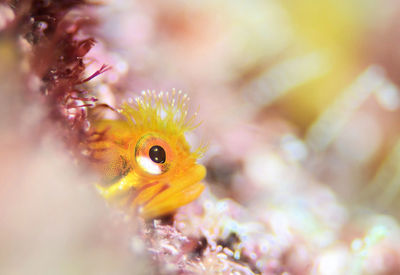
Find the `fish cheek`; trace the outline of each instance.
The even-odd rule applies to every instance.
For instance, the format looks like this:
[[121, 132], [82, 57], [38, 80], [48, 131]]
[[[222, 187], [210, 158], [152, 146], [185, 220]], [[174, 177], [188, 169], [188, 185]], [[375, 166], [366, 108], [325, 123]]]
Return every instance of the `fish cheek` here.
[[102, 175], [102, 179], [101, 177], [100, 182], [102, 186], [106, 186], [114, 183], [126, 176], [132, 169], [132, 167], [129, 162], [127, 158], [124, 156], [119, 154], [115, 154], [110, 158], [108, 159], [108, 163], [106, 164], [101, 165]]

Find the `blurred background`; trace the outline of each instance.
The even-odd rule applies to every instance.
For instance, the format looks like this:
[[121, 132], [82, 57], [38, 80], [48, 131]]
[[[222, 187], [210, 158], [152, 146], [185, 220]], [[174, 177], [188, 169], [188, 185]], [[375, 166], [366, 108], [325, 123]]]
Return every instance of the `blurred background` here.
[[[192, 97], [192, 108], [203, 122], [196, 137], [209, 142], [210, 149], [204, 161], [209, 165], [209, 179], [213, 188], [225, 196], [243, 189], [240, 176], [252, 177], [251, 170], [256, 159], [265, 162], [263, 151], [278, 155], [285, 162], [298, 166], [317, 181], [333, 190], [342, 201], [353, 205], [361, 200], [369, 205], [396, 215], [397, 176], [396, 147], [400, 126], [398, 122], [400, 100], [397, 85], [399, 77], [399, 53], [397, 42], [400, 38], [396, 19], [400, 10], [400, 5], [395, 1], [354, 0], [350, 1], [259, 1], [246, 2], [240, 1], [161, 1], [135, 2], [113, 1], [98, 9], [101, 19], [95, 35], [101, 41], [89, 54], [102, 63], [101, 52], [106, 53], [114, 70], [98, 79], [102, 86], [98, 90], [110, 104], [135, 96], [142, 90], [160, 90], [181, 89]], [[284, 185], [278, 175], [275, 182], [270, 182], [267, 177], [273, 177], [264, 162], [255, 168], [257, 174], [266, 174], [261, 184], [277, 190]], [[251, 196], [240, 200], [253, 200]]]
[[[197, 112], [201, 125], [188, 138], [194, 146], [206, 142], [209, 149], [201, 161], [207, 166], [207, 195], [217, 200], [228, 198], [242, 206], [253, 220], [266, 226], [264, 230], [282, 238], [277, 246], [296, 248], [285, 264], [288, 274], [400, 274], [400, 201], [400, 94], [398, 88], [400, 81], [400, 22], [400, 2], [393, 0], [327, 0], [321, 1], [255, 0], [251, 1], [213, 0], [194, 1], [172, 0], [125, 1], [116, 0], [71, 11], [74, 17], [96, 16], [97, 25], [77, 34], [82, 37], [94, 36], [97, 42], [85, 57], [88, 77], [103, 64], [111, 65], [112, 69], [89, 82], [88, 86], [100, 102], [116, 107], [123, 101], [138, 96], [142, 90], [163, 90], [180, 89], [190, 96], [192, 113]], [[81, 169], [69, 159], [69, 152], [50, 130], [43, 134], [37, 128], [44, 117], [41, 102], [32, 102], [25, 92], [21, 80], [29, 71], [24, 64], [26, 53], [20, 38], [4, 34], [15, 19], [8, 5], [4, 2], [0, 7], [0, 78], [1, 99], [0, 134], [1, 157], [0, 216], [0, 266], [4, 267], [2, 274], [23, 274], [34, 268], [39, 271], [38, 262], [59, 261], [71, 268], [60, 274], [110, 274], [109, 270], [130, 273], [137, 264], [126, 250], [131, 250], [131, 222], [115, 225], [115, 213], [106, 207], [88, 184], [95, 176]], [[39, 249], [36, 238], [42, 243], [51, 242], [53, 248]], [[83, 249], [93, 256], [88, 258], [77, 256]], [[62, 233], [48, 239], [47, 231]], [[28, 268], [19, 266], [21, 261], [26, 262]], [[56, 270], [60, 265], [56, 264], [48, 270]], [[107, 266], [96, 269], [99, 262]], [[265, 270], [262, 262], [257, 269]]]

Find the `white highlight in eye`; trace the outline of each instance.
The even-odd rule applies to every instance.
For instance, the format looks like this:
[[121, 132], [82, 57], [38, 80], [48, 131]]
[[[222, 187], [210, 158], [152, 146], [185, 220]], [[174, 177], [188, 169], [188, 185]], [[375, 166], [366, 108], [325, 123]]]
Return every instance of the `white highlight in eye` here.
[[162, 173], [162, 172], [161, 168], [150, 159], [147, 157], [138, 157], [136, 158], [138, 163], [141, 167], [144, 170], [148, 173], [155, 175], [158, 175]]

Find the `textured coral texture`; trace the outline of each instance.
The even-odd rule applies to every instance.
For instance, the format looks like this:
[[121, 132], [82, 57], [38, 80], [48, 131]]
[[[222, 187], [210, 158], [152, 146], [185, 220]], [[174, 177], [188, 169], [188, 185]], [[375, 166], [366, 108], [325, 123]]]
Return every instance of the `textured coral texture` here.
[[[0, 274], [166, 274], [367, 275], [400, 275], [400, 140], [400, 68], [399, 27], [400, 3], [393, 0], [263, 0], [243, 1], [221, 0], [150, 0], [146, 1], [132, 0], [1, 0], [0, 8]], [[185, 133], [186, 147], [207, 149], [199, 161], [207, 170], [202, 194], [173, 204], [183, 206], [165, 215], [147, 218], [127, 209], [110, 204], [99, 194], [97, 184], [104, 176], [95, 167], [99, 158], [92, 144], [105, 141], [108, 132], [95, 127], [101, 120], [119, 120], [118, 110], [140, 97], [143, 91], [167, 92], [175, 89], [183, 91], [190, 99], [185, 106], [196, 127]]]

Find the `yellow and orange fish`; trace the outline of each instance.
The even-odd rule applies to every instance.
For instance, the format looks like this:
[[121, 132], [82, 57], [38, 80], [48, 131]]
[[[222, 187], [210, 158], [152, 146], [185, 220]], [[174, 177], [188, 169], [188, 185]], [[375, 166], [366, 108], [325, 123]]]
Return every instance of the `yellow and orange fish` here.
[[171, 213], [178, 208], [194, 200], [202, 193], [204, 186], [200, 181], [205, 177], [206, 171], [204, 166], [197, 164], [197, 160], [204, 151], [204, 146], [192, 152], [184, 134], [196, 127], [193, 123], [195, 117], [187, 118], [187, 95], [174, 90], [170, 93], [145, 92], [131, 104], [126, 103], [117, 111], [125, 118], [120, 120], [103, 120], [96, 126], [99, 131], [105, 130], [105, 136], [103, 140], [92, 144], [92, 148], [97, 149], [96, 158], [101, 160], [100, 170], [103, 175], [102, 183], [97, 185], [101, 195], [109, 201], [120, 205], [127, 206], [145, 218], [152, 218]]

